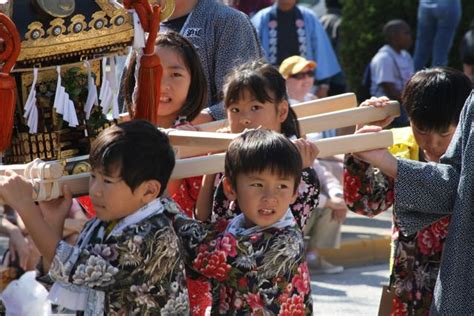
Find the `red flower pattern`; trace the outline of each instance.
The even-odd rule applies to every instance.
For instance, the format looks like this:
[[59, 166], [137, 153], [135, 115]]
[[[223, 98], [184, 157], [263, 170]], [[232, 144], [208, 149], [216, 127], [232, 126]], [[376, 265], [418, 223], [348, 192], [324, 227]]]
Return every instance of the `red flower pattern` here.
[[227, 264], [226, 259], [226, 252], [217, 250], [212, 252], [207, 252], [209, 251], [199, 253], [197, 257], [194, 261], [193, 266], [204, 275], [210, 278], [213, 278], [219, 281], [225, 281], [229, 277], [228, 273], [231, 269], [231, 266]]
[[189, 296], [190, 300], [191, 314], [194, 316], [204, 316], [207, 308], [212, 305], [212, 298], [210, 290], [210, 283], [203, 279], [195, 279], [187, 278], [187, 283]]
[[261, 298], [259, 294], [254, 294], [253, 293], [245, 295], [247, 302], [253, 312], [260, 310], [263, 306], [263, 303]]
[[362, 197], [359, 193], [359, 191], [361, 187], [361, 182], [359, 178], [351, 176], [348, 172], [344, 172], [344, 197], [346, 201], [349, 201], [353, 203], [354, 201], [358, 200]]
[[287, 299], [286, 301], [282, 303], [279, 315], [282, 316], [304, 316], [305, 314], [305, 306], [303, 297], [299, 295], [293, 295], [292, 297]]
[[228, 233], [226, 233], [220, 240], [217, 245], [217, 249], [225, 252], [227, 256], [234, 257], [237, 255], [236, 246], [237, 242], [235, 238], [235, 237]]
[[298, 293], [306, 295], [310, 292], [310, 278], [308, 268], [306, 263], [304, 262], [298, 267], [298, 271], [299, 273], [294, 276], [292, 280], [292, 283], [298, 292]]
[[[432, 300], [434, 288], [441, 260], [443, 246], [447, 235], [450, 217], [445, 217], [415, 234], [407, 236], [401, 234], [398, 220], [394, 215], [393, 220], [392, 241], [396, 250], [394, 254], [392, 270], [394, 282], [397, 289], [396, 296], [392, 306], [392, 315], [428, 315]], [[375, 176], [375, 169], [369, 169], [369, 165], [349, 155], [345, 158], [344, 171], [345, 181], [344, 185], [346, 202], [352, 211], [365, 216], [372, 217], [387, 210], [394, 203], [394, 182], [392, 178]], [[358, 191], [361, 195], [358, 200], [352, 200], [360, 181], [360, 187]], [[359, 181], [353, 179], [358, 177]]]

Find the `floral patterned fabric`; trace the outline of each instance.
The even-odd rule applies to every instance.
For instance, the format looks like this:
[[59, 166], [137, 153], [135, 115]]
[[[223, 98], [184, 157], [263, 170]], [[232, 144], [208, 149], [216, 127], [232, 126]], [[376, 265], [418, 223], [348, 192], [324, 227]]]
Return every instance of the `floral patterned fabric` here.
[[[392, 306], [392, 315], [429, 315], [436, 280], [440, 266], [442, 251], [447, 235], [450, 217], [445, 217], [420, 231], [409, 236], [405, 236], [400, 233], [399, 223], [395, 215], [393, 219], [392, 234], [393, 250], [391, 266], [391, 278], [395, 291], [395, 297]], [[344, 194], [345, 200], [350, 210], [361, 215], [372, 217], [390, 208], [394, 201], [394, 182], [392, 178], [387, 177], [376, 169], [352, 156], [347, 155], [344, 166]], [[402, 148], [404, 153], [408, 153], [406, 146], [398, 146], [396, 148]]]
[[[187, 277], [186, 280], [188, 288], [190, 303], [191, 314], [194, 316], [205, 316], [206, 310], [212, 305], [212, 298], [210, 288], [210, 283], [204, 278], [198, 278], [194, 279]], [[202, 176], [196, 176], [183, 179], [178, 191], [170, 197], [178, 204], [184, 214], [185, 214], [190, 218], [194, 218], [194, 211], [202, 184]], [[173, 125], [174, 128], [184, 125], [193, 125], [187, 121], [186, 117], [179, 116]]]
[[[81, 245], [88, 234], [91, 236], [85, 246], [72, 246], [60, 241], [49, 273], [53, 280], [62, 283], [105, 292], [104, 311], [107, 315], [142, 315], [146, 314], [163, 315], [185, 315], [189, 314], [188, 294], [185, 281], [184, 264], [182, 259], [178, 238], [173, 228], [170, 213], [176, 213], [176, 205], [168, 201], [163, 203], [165, 210], [161, 212], [155, 212], [150, 216], [123, 228], [119, 234], [107, 234], [116, 224], [108, 222], [104, 222], [96, 218], [88, 222], [84, 228], [77, 245]], [[91, 303], [88, 296], [87, 304]]]
[[[202, 181], [202, 176], [192, 177], [183, 179], [178, 191], [170, 197], [180, 206], [182, 210], [188, 217], [193, 218], [194, 216], [194, 210], [201, 187]], [[176, 120], [172, 127], [174, 128], [185, 125], [193, 125], [183, 116], [179, 116]]]
[[310, 276], [304, 257], [304, 247], [302, 233], [297, 225], [280, 228], [270, 228], [247, 235], [237, 237], [230, 233], [225, 231], [226, 226], [215, 223], [206, 225], [177, 214], [175, 221], [175, 228], [182, 241], [185, 251], [185, 259], [191, 275], [197, 276], [201, 275], [207, 277], [212, 282], [214, 298], [212, 309], [212, 315], [312, 315], [312, 306]]
[[[307, 168], [302, 171], [300, 184], [298, 190], [298, 196], [295, 203], [291, 204], [290, 208], [297, 223], [301, 229], [303, 229], [309, 217], [318, 204], [320, 188], [318, 178], [313, 168]], [[212, 217], [211, 221], [226, 226], [226, 222], [242, 212], [241, 211], [236, 203], [227, 199], [224, 193], [222, 179], [221, 179], [215, 191], [213, 203]]]

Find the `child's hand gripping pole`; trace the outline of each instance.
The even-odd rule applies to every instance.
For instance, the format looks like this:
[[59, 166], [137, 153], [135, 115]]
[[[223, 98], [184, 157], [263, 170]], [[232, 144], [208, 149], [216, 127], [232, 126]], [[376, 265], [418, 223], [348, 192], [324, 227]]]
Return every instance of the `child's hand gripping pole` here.
[[19, 55], [21, 43], [19, 34], [14, 24], [9, 17], [1, 13], [0, 14], [0, 40], [1, 44], [0, 51], [0, 65], [4, 64], [0, 69], [0, 152], [1, 152], [8, 148], [10, 144], [13, 128], [14, 113], [16, 102], [16, 84], [15, 79], [11, 76], [9, 74]]
[[[45, 201], [57, 198], [57, 197], [61, 196], [61, 192], [58, 180], [62, 177], [64, 170], [62, 165], [58, 162], [44, 162], [39, 159], [36, 159], [27, 165], [12, 165], [0, 166], [0, 176], [5, 175], [5, 170], [10, 170], [17, 174], [21, 175], [32, 183], [33, 191], [32, 199], [36, 201]], [[5, 202], [0, 195], [0, 204], [4, 204]]]

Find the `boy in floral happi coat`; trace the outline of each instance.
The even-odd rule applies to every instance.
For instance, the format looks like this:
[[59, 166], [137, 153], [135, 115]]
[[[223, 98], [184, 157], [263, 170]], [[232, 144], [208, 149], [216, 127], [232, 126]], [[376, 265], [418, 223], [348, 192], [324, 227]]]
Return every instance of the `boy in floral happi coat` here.
[[63, 189], [64, 198], [35, 205], [32, 199], [32, 185], [22, 177], [11, 172], [6, 176], [0, 176], [0, 196], [20, 214], [32, 238], [43, 256], [43, 266], [49, 270], [49, 275], [55, 282], [50, 291], [49, 299], [60, 307], [86, 315], [189, 315], [188, 293], [186, 287], [183, 262], [181, 258], [178, 238], [172, 226], [170, 214], [175, 212], [175, 207], [170, 201], [160, 198], [165, 189], [175, 163], [174, 153], [167, 137], [150, 123], [143, 121], [131, 121], [111, 127], [102, 132], [92, 146], [90, 160], [92, 167], [89, 190], [97, 217], [86, 223], [75, 246], [70, 245], [60, 240], [64, 221], [71, 204], [71, 194], [66, 185]]
[[181, 216], [176, 217], [175, 226], [187, 253], [187, 263], [190, 269], [190, 275], [202, 275], [210, 279], [214, 290], [212, 311], [212, 315], [312, 315], [310, 276], [304, 257], [304, 248], [302, 232], [288, 206], [296, 199], [301, 175], [302, 160], [296, 146], [284, 136], [275, 132], [260, 129], [246, 132], [232, 142], [226, 154], [224, 187], [227, 197], [238, 204], [242, 212], [225, 225], [220, 222], [208, 226]]
[[[447, 149], [459, 121], [459, 117], [465, 101], [471, 92], [469, 79], [459, 71], [448, 68], [432, 68], [417, 72], [408, 82], [402, 96], [402, 102], [406, 108], [410, 121], [411, 127], [392, 129], [394, 136], [394, 145], [388, 149], [395, 157], [418, 161], [437, 162]], [[400, 221], [394, 213], [392, 238], [393, 244], [390, 284], [395, 293], [391, 311], [391, 315], [428, 315], [433, 297], [433, 293], [442, 258], [443, 248], [447, 238], [450, 216], [446, 216], [413, 234], [407, 235], [402, 233]], [[345, 162], [344, 179], [344, 196], [349, 209], [356, 213], [371, 217], [387, 210], [393, 205], [395, 192], [393, 178], [382, 174], [379, 169], [359, 159], [357, 155], [348, 155]], [[384, 100], [376, 99], [365, 102], [374, 104]]]

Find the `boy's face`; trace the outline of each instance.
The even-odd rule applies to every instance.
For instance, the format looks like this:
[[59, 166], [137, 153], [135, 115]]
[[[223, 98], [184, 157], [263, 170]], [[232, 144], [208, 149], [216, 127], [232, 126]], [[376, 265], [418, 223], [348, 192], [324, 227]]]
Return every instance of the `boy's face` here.
[[398, 32], [395, 39], [397, 42], [399, 47], [402, 49], [408, 50], [412, 45], [413, 42], [411, 33], [411, 29], [407, 26], [403, 26]]
[[236, 188], [233, 188], [228, 179], [224, 178], [224, 188], [227, 198], [231, 200], [237, 200], [238, 204], [246, 219], [248, 226], [256, 226], [265, 227], [274, 224], [284, 216], [288, 209], [290, 204], [294, 202], [297, 196], [294, 189], [294, 179], [291, 177], [281, 177], [277, 174], [272, 173], [270, 169], [265, 171], [238, 175], [236, 181]]
[[120, 176], [120, 172], [117, 168], [112, 174], [108, 175], [104, 174], [102, 170], [91, 170], [89, 185], [89, 194], [98, 218], [104, 221], [108, 221], [120, 219], [133, 213], [148, 202], [144, 200], [144, 184], [143, 184], [136, 188], [133, 193], [131, 189]]
[[281, 132], [281, 125], [285, 120], [288, 114], [288, 103], [285, 101], [276, 106], [271, 102], [260, 102], [253, 97], [248, 91], [244, 91], [243, 96], [237, 101], [227, 107], [227, 115], [230, 127], [232, 133], [238, 133], [242, 132], [246, 129], [252, 129], [260, 127], [274, 131]]
[[450, 125], [448, 129], [444, 132], [430, 131], [425, 131], [417, 127], [415, 124], [411, 123], [412, 130], [416, 141], [420, 148], [420, 150], [423, 150], [425, 156], [428, 161], [438, 162], [440, 158], [446, 151], [448, 147], [454, 133], [456, 129], [456, 125]]

